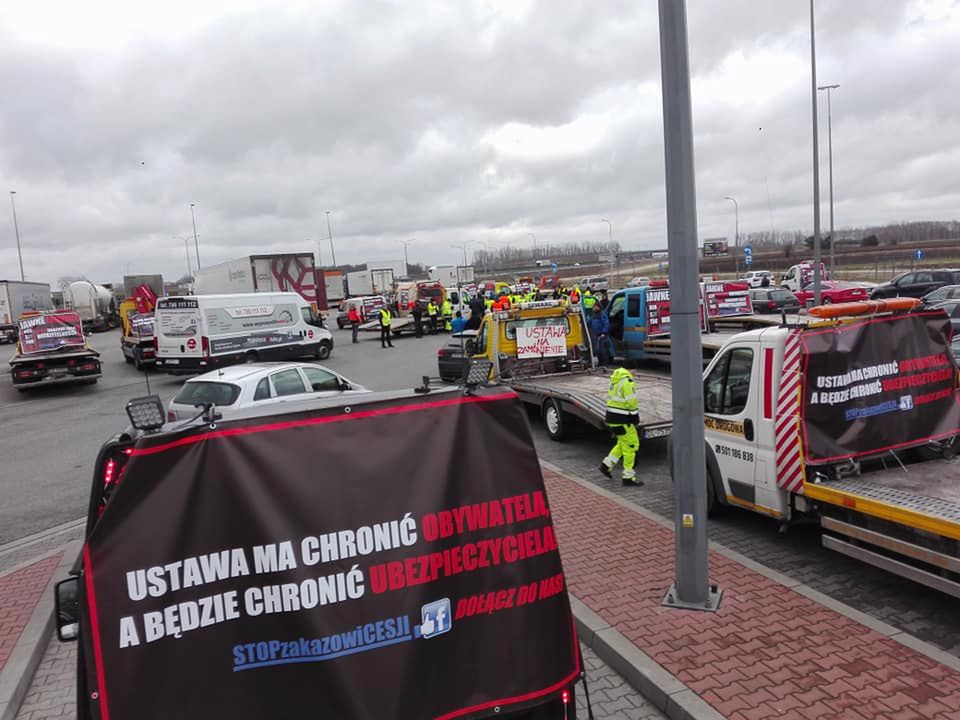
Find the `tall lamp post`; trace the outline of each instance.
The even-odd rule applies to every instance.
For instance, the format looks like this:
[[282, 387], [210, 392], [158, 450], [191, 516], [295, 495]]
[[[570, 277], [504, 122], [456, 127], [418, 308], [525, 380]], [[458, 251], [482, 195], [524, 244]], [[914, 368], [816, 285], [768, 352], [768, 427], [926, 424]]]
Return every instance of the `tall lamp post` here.
[[408, 240], [398, 240], [402, 245], [403, 243], [404, 251], [405, 271], [405, 275], [409, 276], [408, 248], [408, 245], [415, 241], [415, 238]]
[[199, 271], [201, 266], [200, 265], [199, 250], [194, 211], [195, 203], [190, 203], [190, 207], [193, 230], [194, 241], [195, 245], [196, 259], [197, 270]]
[[[459, 249], [463, 252], [463, 266], [466, 267], [467, 265], [467, 257], [466, 253], [467, 249], [467, 245], [457, 245], [455, 244], [450, 246], [452, 247], [450, 248]], [[459, 278], [459, 272], [458, 275]]]
[[734, 251], [735, 263], [735, 270], [736, 274], [735, 279], [739, 279], [739, 234], [738, 203], [736, 199], [730, 196], [725, 196], [724, 199], [733, 202], [735, 209], [735, 247]]
[[20, 238], [15, 206], [15, 199], [16, 191], [12, 190], [10, 192], [11, 203], [17, 248], [21, 281], [25, 279], [23, 267]]
[[818, 129], [818, 106], [817, 89], [814, 0], [810, 0], [810, 32], [811, 54], [811, 74], [813, 175], [814, 229], [814, 305], [820, 305], [822, 298], [821, 288], [822, 279], [821, 267], [822, 259], [820, 217], [819, 154]]
[[674, 480], [675, 560], [675, 581], [663, 601], [666, 606], [716, 611], [722, 593], [708, 582], [706, 494], [707, 489], [703, 410], [702, 357], [698, 276], [697, 222], [689, 60], [685, 0], [659, 0], [659, 12], [668, 244], [670, 285], [672, 353], [671, 372], [674, 390], [672, 399], [674, 452], [671, 463], [671, 473]]
[[192, 278], [193, 272], [191, 265], [189, 249], [189, 238], [185, 236], [170, 236], [174, 239], [183, 240], [185, 245], [185, 251], [187, 267], [187, 276]]
[[533, 239], [534, 256], [534, 260], [536, 260], [538, 255], [537, 250], [537, 239], [535, 233], [531, 232], [528, 232], [528, 235], [532, 237]]
[[835, 256], [834, 249], [835, 245], [834, 212], [834, 193], [833, 174], [832, 151], [832, 120], [831, 91], [839, 88], [839, 84], [831, 84], [817, 87], [817, 89], [821, 91], [825, 90], [827, 94], [828, 108], [828, 158], [829, 192], [830, 252], [829, 266], [831, 280], [834, 276], [835, 262]]
[[327, 221], [328, 229], [328, 236], [330, 245], [332, 260], [333, 265], [334, 269], [338, 266], [336, 260], [334, 246], [330, 221], [330, 215], [331, 211], [325, 211]]
[[612, 231], [612, 224], [609, 220], [605, 219], [601, 219], [602, 224], [603, 223], [607, 223], [608, 224], [609, 234], [609, 239], [611, 246], [611, 251], [612, 249], [613, 242]]

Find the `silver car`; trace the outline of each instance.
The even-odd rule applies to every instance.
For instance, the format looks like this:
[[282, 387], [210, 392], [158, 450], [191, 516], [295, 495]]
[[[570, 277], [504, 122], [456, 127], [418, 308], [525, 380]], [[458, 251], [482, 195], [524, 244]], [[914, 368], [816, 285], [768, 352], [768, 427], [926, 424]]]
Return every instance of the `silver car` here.
[[365, 393], [369, 390], [322, 366], [308, 363], [285, 362], [281, 363], [256, 363], [232, 366], [209, 372], [187, 380], [167, 406], [167, 422], [182, 422], [201, 416], [204, 406], [213, 404], [217, 413], [225, 420], [247, 409], [271, 406], [287, 402]]

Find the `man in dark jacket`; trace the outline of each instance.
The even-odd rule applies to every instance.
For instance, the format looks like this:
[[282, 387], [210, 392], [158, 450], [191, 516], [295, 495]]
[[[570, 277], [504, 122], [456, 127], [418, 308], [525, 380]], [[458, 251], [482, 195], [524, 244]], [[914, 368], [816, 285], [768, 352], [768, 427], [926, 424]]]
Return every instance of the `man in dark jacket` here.
[[411, 314], [414, 320], [415, 337], [419, 338], [423, 338], [423, 326], [422, 321], [423, 309], [421, 303], [418, 301], [411, 304]]
[[474, 330], [479, 329], [485, 310], [485, 303], [483, 299], [479, 294], [471, 300], [469, 305], [471, 313], [471, 315], [466, 328]]
[[609, 334], [610, 330], [608, 318], [597, 303], [594, 307], [589, 322], [589, 329], [592, 345], [601, 366], [605, 366], [609, 364], [611, 360], [611, 352]]

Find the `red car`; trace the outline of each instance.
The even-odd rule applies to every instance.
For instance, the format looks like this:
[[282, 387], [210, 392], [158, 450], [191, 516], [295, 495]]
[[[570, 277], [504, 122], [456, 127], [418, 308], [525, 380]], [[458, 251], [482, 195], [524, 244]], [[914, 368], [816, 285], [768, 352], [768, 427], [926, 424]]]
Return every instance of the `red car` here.
[[[869, 299], [869, 289], [855, 283], [836, 281], [821, 281], [821, 295], [823, 304], [865, 301]], [[802, 290], [794, 293], [803, 308], [812, 306], [814, 301], [814, 283], [810, 283]]]

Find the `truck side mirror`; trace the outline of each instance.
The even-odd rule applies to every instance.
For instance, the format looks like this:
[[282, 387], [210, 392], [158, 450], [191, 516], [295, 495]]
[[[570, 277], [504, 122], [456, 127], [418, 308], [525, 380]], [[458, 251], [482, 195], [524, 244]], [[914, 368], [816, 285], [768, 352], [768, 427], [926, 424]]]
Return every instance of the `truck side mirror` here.
[[57, 636], [60, 641], [65, 642], [78, 640], [79, 632], [80, 606], [79, 600], [80, 578], [76, 576], [58, 582], [55, 586], [55, 604], [57, 624]]

